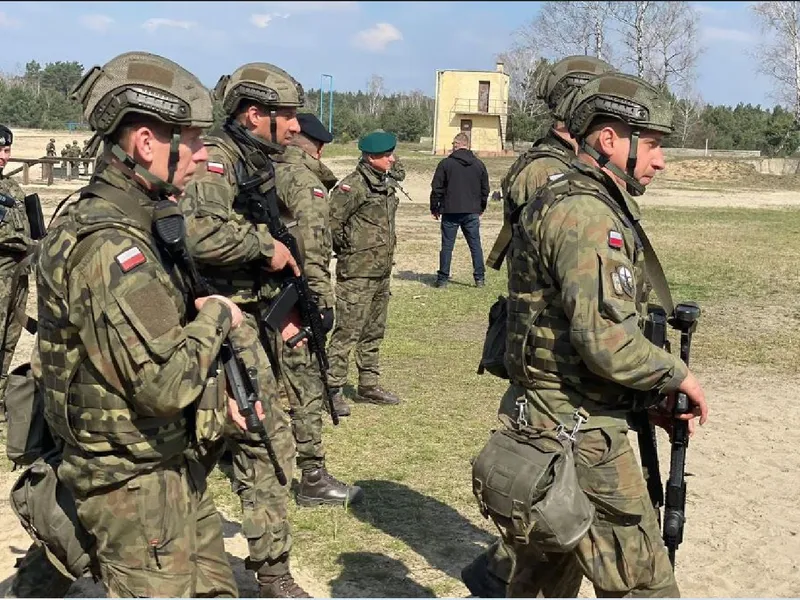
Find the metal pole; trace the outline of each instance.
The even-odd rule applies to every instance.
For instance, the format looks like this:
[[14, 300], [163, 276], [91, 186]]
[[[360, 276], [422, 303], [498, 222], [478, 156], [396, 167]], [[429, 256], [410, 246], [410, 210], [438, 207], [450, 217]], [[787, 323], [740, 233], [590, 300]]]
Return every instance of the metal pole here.
[[[322, 82], [324, 78], [328, 78], [329, 82], [329, 87], [328, 91], [329, 103], [328, 112], [329, 110], [328, 119], [328, 128], [331, 133], [333, 133], [333, 76], [328, 74], [321, 74], [321, 90], [322, 88]], [[322, 93], [321, 91], [320, 102], [320, 120], [322, 120]]]

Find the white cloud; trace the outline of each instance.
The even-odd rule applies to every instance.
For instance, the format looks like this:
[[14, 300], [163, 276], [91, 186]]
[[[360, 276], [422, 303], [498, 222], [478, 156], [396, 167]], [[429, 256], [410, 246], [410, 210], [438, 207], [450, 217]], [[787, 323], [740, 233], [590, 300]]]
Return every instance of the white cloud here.
[[0, 28], [16, 28], [20, 26], [20, 22], [19, 20], [9, 16], [4, 12], [0, 11]]
[[90, 14], [88, 15], [84, 15], [80, 17], [80, 23], [85, 27], [90, 30], [103, 33], [107, 31], [111, 25], [115, 22], [114, 19], [106, 15], [98, 14]]
[[197, 25], [197, 23], [190, 21], [185, 21], [163, 18], [150, 18], [142, 24], [143, 28], [151, 32], [155, 31], [160, 27], [176, 28], [189, 30]]
[[705, 41], [728, 41], [744, 43], [749, 43], [756, 40], [756, 36], [746, 31], [735, 29], [711, 27], [706, 27], [702, 29], [702, 36]]
[[280, 13], [270, 13], [268, 14], [252, 14], [250, 18], [250, 22], [255, 26], [262, 29], [267, 27], [275, 18], [287, 18], [291, 15], [287, 13], [282, 14]]
[[394, 26], [388, 23], [377, 23], [376, 25], [368, 29], [360, 31], [353, 36], [352, 42], [355, 46], [368, 51], [375, 52], [380, 52], [384, 50], [389, 43], [402, 40], [404, 35]]

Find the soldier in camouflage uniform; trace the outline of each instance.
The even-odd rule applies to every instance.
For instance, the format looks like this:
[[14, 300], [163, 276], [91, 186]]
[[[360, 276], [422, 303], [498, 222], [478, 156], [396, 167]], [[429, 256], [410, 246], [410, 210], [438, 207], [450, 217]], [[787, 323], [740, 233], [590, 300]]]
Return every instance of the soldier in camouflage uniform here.
[[[80, 158], [81, 154], [81, 150], [78, 144], [77, 140], [73, 140], [72, 144], [69, 148], [69, 156], [75, 159]], [[79, 169], [80, 163], [78, 160], [72, 160], [71, 163], [74, 175], [78, 176], [80, 173]]]
[[19, 311], [24, 311], [28, 294], [28, 269], [18, 272], [18, 267], [28, 253], [32, 251], [36, 243], [32, 238], [24, 204], [24, 194], [18, 183], [13, 179], [4, 175], [3, 171], [11, 154], [13, 134], [7, 127], [0, 125], [0, 193], [2, 197], [0, 204], [0, 325], [2, 332], [0, 347], [0, 406], [4, 406], [4, 399], [8, 372], [21, 331], [21, 322], [16, 316]]
[[611, 65], [595, 57], [579, 55], [567, 57], [553, 64], [540, 80], [536, 90], [536, 97], [547, 106], [553, 121], [551, 127], [545, 136], [536, 141], [531, 148], [517, 158], [502, 180], [501, 187], [504, 205], [504, 225], [487, 260], [487, 265], [499, 271], [507, 251], [511, 236], [511, 216], [515, 209], [528, 202], [549, 179], [566, 171], [575, 157], [577, 147], [564, 122], [569, 103], [575, 92], [589, 79], [599, 74], [615, 70]]
[[55, 157], [56, 155], [56, 151], [55, 140], [54, 138], [50, 138], [50, 140], [47, 145], [46, 148], [46, 156], [49, 157]]
[[362, 157], [355, 171], [343, 179], [330, 195], [330, 217], [333, 248], [338, 257], [336, 269], [336, 321], [329, 346], [329, 382], [339, 403], [344, 401], [342, 390], [347, 381], [349, 356], [354, 347], [359, 380], [355, 401], [386, 405], [401, 403], [400, 398], [379, 386], [379, 347], [384, 335], [390, 295], [390, 280], [396, 242], [395, 221], [398, 199], [387, 175], [394, 161], [395, 136], [385, 132], [372, 132], [358, 141]]
[[[600, 59], [588, 56], [569, 56], [553, 64], [540, 82], [536, 92], [537, 98], [547, 105], [554, 122], [548, 133], [517, 159], [503, 178], [502, 187], [504, 206], [504, 224], [487, 261], [487, 265], [500, 271], [511, 240], [512, 214], [517, 208], [527, 204], [550, 179], [567, 172], [576, 156], [577, 144], [567, 129], [565, 121], [570, 102], [577, 90], [591, 78], [598, 74], [613, 71], [613, 67]], [[481, 597], [505, 597], [512, 564], [505, 545], [497, 541], [462, 570], [461, 578], [473, 595]]]
[[574, 452], [579, 484], [597, 510], [588, 532], [573, 550], [560, 554], [545, 554], [534, 545], [521, 545], [508, 536], [517, 560], [508, 588], [508, 597], [576, 597], [583, 575], [593, 582], [597, 596], [677, 597], [678, 590], [640, 468], [626, 436], [632, 393], [638, 390], [669, 394], [685, 392], [694, 410], [683, 418], [705, 422], [708, 412], [702, 387], [681, 359], [648, 342], [640, 328], [646, 313], [647, 294], [642, 246], [634, 224], [641, 214], [633, 195], [639, 195], [665, 163], [660, 140], [671, 130], [672, 108], [656, 89], [637, 77], [607, 72], [587, 82], [575, 95], [568, 118], [568, 128], [580, 147], [574, 170], [549, 182], [523, 209], [513, 231], [510, 253], [509, 311], [506, 362], [512, 383], [501, 401], [499, 416], [502, 425], [518, 432], [554, 430], [560, 424], [572, 430], [579, 412], [589, 415], [577, 434]]
[[[272, 158], [299, 129], [296, 113], [305, 100], [302, 86], [283, 70], [268, 63], [248, 63], [220, 79], [214, 91], [227, 116], [223, 126], [210, 132], [204, 139], [209, 156], [205, 169], [198, 172], [182, 199], [192, 251], [209, 283], [240, 306], [245, 315], [245, 324], [255, 337], [260, 336], [263, 346], [257, 360], [271, 368], [258, 368], [258, 379], [273, 399], [278, 391], [274, 375], [280, 375], [279, 357], [284, 350], [284, 341], [299, 332], [296, 314], [285, 323], [279, 336], [259, 323], [263, 306], [275, 297], [284, 276], [281, 272], [288, 268], [299, 274], [299, 269], [286, 246], [273, 238], [261, 218], [261, 213], [240, 190], [240, 181], [270, 173]], [[243, 512], [242, 529], [249, 546], [248, 569], [255, 571], [262, 597], [309, 597], [292, 578], [290, 570], [291, 533], [288, 518], [289, 486], [280, 486], [265, 449], [257, 439], [238, 436], [228, 440], [233, 454], [234, 489], [240, 498]], [[294, 445], [288, 415], [284, 412], [272, 441], [277, 457], [291, 482]], [[275, 192], [275, 176], [267, 176], [257, 189], [260, 199], [267, 201]]]
[[38, 251], [37, 278], [41, 371], [36, 375], [39, 388], [45, 390], [45, 415], [49, 427], [64, 447], [58, 477], [74, 495], [81, 523], [93, 537], [103, 583], [109, 596], [138, 597], [237, 596], [237, 588], [224, 548], [222, 522], [206, 486], [206, 477], [219, 453], [221, 433], [229, 412], [241, 427], [243, 420], [227, 399], [217, 360], [221, 345], [228, 333], [235, 345], [246, 348], [247, 342], [236, 335], [243, 316], [235, 304], [221, 295], [193, 299], [180, 265], [167, 257], [168, 251], [154, 230], [161, 217], [181, 215], [174, 198], [206, 155], [201, 139], [202, 129], [212, 124], [212, 101], [199, 79], [171, 61], [148, 53], [131, 51], [86, 72], [71, 96], [83, 105], [85, 120], [105, 139], [106, 166], [54, 222]]
[[[334, 319], [334, 302], [330, 274], [331, 246], [327, 195], [338, 179], [321, 161], [323, 145], [334, 140], [332, 135], [312, 113], [297, 114], [301, 130], [291, 138], [283, 153], [275, 155], [276, 187], [280, 201], [280, 210], [290, 220], [296, 220], [299, 243], [303, 250], [303, 267], [312, 292], [317, 296], [327, 333], [332, 328]], [[297, 447], [297, 464], [302, 474], [296, 496], [298, 504], [307, 506], [319, 504], [352, 504], [363, 499], [363, 490], [357, 486], [347, 486], [330, 475], [325, 468], [325, 452], [322, 442], [322, 425], [326, 407], [324, 403], [324, 389], [316, 360], [305, 347], [290, 349], [282, 346], [280, 353], [280, 373], [291, 408], [292, 424]], [[333, 407], [340, 416], [350, 415], [347, 403], [340, 402]]]

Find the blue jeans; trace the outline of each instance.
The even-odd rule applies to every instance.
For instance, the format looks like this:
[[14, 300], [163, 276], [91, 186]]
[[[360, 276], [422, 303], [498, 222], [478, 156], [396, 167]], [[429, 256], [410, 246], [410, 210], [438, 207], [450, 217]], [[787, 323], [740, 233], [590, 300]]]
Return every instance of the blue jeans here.
[[452, 254], [457, 234], [460, 227], [470, 251], [473, 267], [473, 276], [476, 282], [484, 280], [485, 274], [485, 269], [480, 236], [480, 216], [475, 213], [447, 213], [441, 215], [441, 228], [442, 240], [440, 254], [439, 268], [437, 275], [438, 281], [445, 281], [449, 279]]

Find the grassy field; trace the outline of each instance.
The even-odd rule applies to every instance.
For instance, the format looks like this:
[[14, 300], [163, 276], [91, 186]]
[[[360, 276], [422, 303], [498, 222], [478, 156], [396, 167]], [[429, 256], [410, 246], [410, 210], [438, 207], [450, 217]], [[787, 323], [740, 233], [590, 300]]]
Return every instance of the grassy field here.
[[[765, 185], [741, 166], [678, 161], [642, 200], [644, 225], [658, 251], [676, 300], [697, 300], [703, 309], [691, 361], [706, 389], [711, 409], [710, 424], [696, 435], [689, 450], [690, 476], [686, 538], [680, 549], [677, 575], [683, 596], [797, 596], [800, 592], [800, 516], [795, 505], [800, 492], [798, 453], [786, 450], [800, 444], [800, 416], [795, 399], [800, 377], [800, 275], [800, 208], [781, 204], [796, 204], [797, 188], [793, 178], [774, 177]], [[320, 597], [418, 597], [466, 595], [458, 572], [494, 538], [493, 525], [481, 517], [471, 492], [470, 461], [487, 439], [506, 383], [490, 375], [476, 374], [489, 308], [498, 295], [506, 293], [506, 273], [488, 270], [486, 289], [474, 289], [468, 250], [460, 236], [453, 256], [452, 283], [445, 289], [432, 288], [438, 263], [439, 229], [427, 211], [427, 189], [438, 158], [422, 153], [412, 144], [397, 148], [409, 173], [404, 185], [415, 201], [402, 199], [397, 219], [398, 242], [387, 333], [381, 349], [383, 384], [405, 399], [400, 407], [353, 405], [353, 413], [334, 428], [328, 420], [324, 430], [329, 470], [339, 478], [365, 488], [365, 502], [348, 508], [290, 508], [294, 540], [293, 562], [304, 585]], [[223, 473], [215, 470], [210, 483], [218, 507], [234, 526], [240, 519], [239, 503]], [[328, 146], [325, 158], [339, 177], [351, 171], [358, 152], [354, 144]], [[499, 203], [491, 203], [482, 220], [483, 251], [487, 254], [502, 221]], [[494, 190], [513, 158], [486, 159]], [[698, 204], [713, 196], [712, 205], [682, 205], [685, 188]], [[50, 210], [63, 190], [43, 190]], [[742, 207], [728, 206], [727, 188], [742, 198]], [[584, 585], [581, 595], [592, 596], [591, 587]]]

